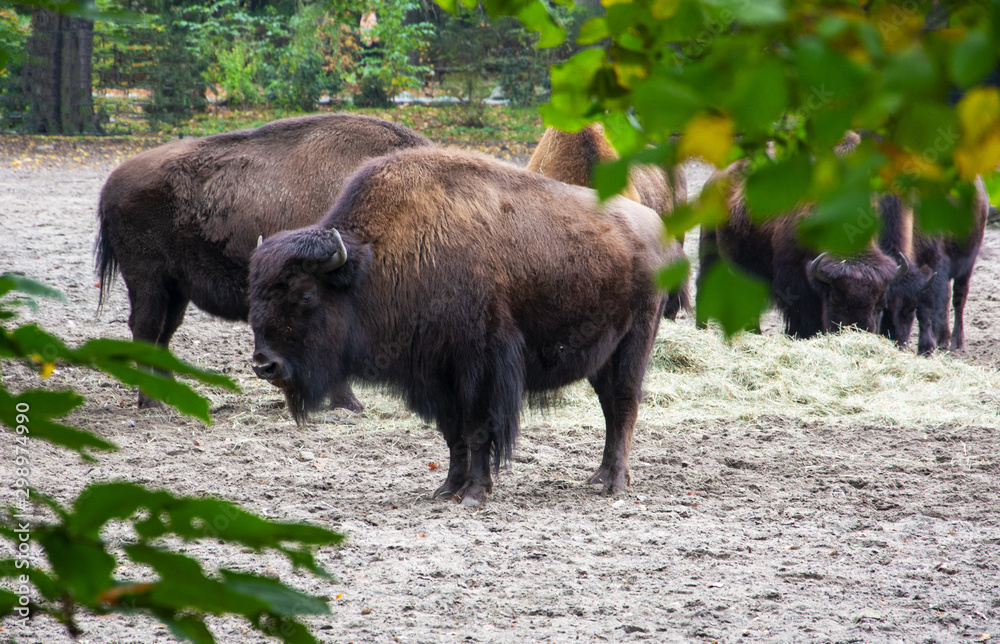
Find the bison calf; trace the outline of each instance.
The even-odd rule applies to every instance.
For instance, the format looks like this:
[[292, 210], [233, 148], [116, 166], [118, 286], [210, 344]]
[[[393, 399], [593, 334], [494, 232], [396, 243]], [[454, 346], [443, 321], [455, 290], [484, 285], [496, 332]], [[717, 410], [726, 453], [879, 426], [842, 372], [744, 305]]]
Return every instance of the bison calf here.
[[[246, 320], [249, 261], [259, 237], [316, 222], [329, 210], [350, 174], [367, 159], [400, 149], [432, 145], [428, 139], [400, 126], [379, 119], [345, 114], [332, 114], [283, 119], [254, 129], [172, 142], [128, 159], [111, 174], [101, 192], [98, 214], [97, 265], [101, 286], [100, 303], [104, 301], [113, 278], [119, 269], [127, 286], [131, 309], [129, 324], [134, 338], [167, 347], [191, 302], [209, 314], [231, 320]], [[329, 392], [332, 404], [356, 410], [362, 408], [349, 388]], [[156, 402], [139, 392], [139, 408]]]
[[265, 240], [252, 258], [250, 274], [250, 320], [255, 336], [254, 370], [281, 389], [297, 422], [320, 403], [325, 392], [353, 378], [383, 385], [399, 393], [413, 411], [436, 423], [450, 450], [449, 474], [434, 496], [458, 496], [466, 505], [482, 502], [493, 489], [492, 473], [512, 456], [525, 394], [546, 392], [587, 377], [597, 393], [606, 419], [606, 442], [601, 465], [589, 480], [615, 494], [630, 484], [628, 461], [644, 375], [665, 300], [653, 287], [654, 270], [674, 257], [661, 243], [663, 228], [656, 212], [621, 197], [599, 205], [592, 190], [572, 186], [475, 154], [430, 148], [404, 151], [369, 162], [356, 173], [330, 213], [313, 227], [279, 233]]

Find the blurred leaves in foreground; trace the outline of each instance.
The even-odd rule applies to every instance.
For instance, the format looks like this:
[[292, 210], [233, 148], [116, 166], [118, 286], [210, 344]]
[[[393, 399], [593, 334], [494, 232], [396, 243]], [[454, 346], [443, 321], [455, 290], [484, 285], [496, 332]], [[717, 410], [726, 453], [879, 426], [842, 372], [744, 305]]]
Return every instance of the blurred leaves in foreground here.
[[[969, 224], [971, 182], [977, 174], [992, 174], [1000, 159], [1000, 93], [995, 86], [1000, 60], [1000, 0], [920, 2], [822, 0], [810, 3], [781, 0], [637, 0], [629, 2], [602, 0], [605, 12], [582, 26], [577, 42], [593, 46], [551, 69], [552, 99], [540, 108], [546, 125], [573, 132], [594, 121], [603, 121], [610, 140], [628, 162], [647, 162], [652, 155], [667, 167], [694, 155], [720, 166], [738, 159], [750, 159], [747, 192], [756, 217], [779, 216], [797, 203], [815, 203], [814, 214], [800, 223], [804, 243], [847, 256], [867, 246], [880, 227], [870, 205], [872, 193], [894, 192], [914, 207], [924, 229], [961, 234]], [[728, 335], [738, 330], [737, 321], [755, 321], [763, 304], [759, 299], [725, 302], [740, 286], [721, 274], [699, 293], [699, 318], [719, 316]], [[554, 15], [542, 0], [482, 0], [491, 15], [515, 15], [529, 28], [550, 30]], [[681, 222], [667, 222], [671, 235], [718, 219], [717, 207], [696, 203]], [[832, 150], [848, 128], [871, 135], [854, 153], [840, 159]]]
[[[28, 619], [44, 613], [65, 624], [71, 636], [80, 635], [76, 613], [144, 613], [160, 620], [178, 638], [201, 643], [216, 641], [204, 620], [207, 615], [242, 615], [256, 630], [290, 643], [316, 642], [295, 616], [330, 612], [324, 599], [296, 591], [275, 579], [227, 569], [206, 572], [196, 559], [164, 547], [162, 539], [203, 540], [232, 544], [259, 552], [270, 549], [282, 554], [296, 567], [324, 577], [330, 577], [315, 561], [312, 548], [340, 543], [344, 536], [320, 527], [266, 520], [221, 499], [176, 496], [166, 490], [152, 490], [131, 482], [90, 483], [68, 507], [32, 488], [31, 471], [32, 438], [68, 448], [88, 460], [95, 460], [88, 450], [115, 450], [116, 446], [90, 432], [65, 425], [58, 420], [85, 402], [76, 392], [30, 389], [14, 395], [0, 381], [0, 422], [9, 429], [14, 467], [14, 504], [0, 515], [0, 534], [17, 556], [0, 561], [0, 577], [11, 581], [11, 588], [0, 588], [0, 616], [11, 616], [9, 623], [28, 631]], [[168, 373], [182, 374], [204, 384], [236, 389], [232, 380], [182, 362], [163, 349], [148, 344], [96, 338], [73, 350], [35, 324], [12, 326], [18, 307], [38, 308], [35, 297], [63, 298], [58, 292], [35, 281], [11, 273], [0, 275], [0, 359], [23, 360], [46, 379], [56, 364], [81, 366], [104, 372], [186, 413], [210, 423], [207, 400], [186, 384], [174, 380]], [[134, 536], [117, 559], [101, 532], [111, 522], [125, 522]], [[151, 568], [155, 576], [138, 580], [121, 578], [121, 558]], [[41, 568], [31, 560], [32, 542], [41, 547], [47, 564]]]

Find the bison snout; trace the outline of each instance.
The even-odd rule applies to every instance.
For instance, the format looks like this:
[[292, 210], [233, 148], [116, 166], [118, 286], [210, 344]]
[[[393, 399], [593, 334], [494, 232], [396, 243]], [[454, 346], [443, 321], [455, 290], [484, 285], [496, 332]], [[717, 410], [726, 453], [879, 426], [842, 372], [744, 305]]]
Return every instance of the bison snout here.
[[274, 358], [258, 351], [254, 354], [252, 367], [255, 373], [259, 378], [270, 381], [283, 380], [288, 378], [287, 368], [284, 362], [278, 358]]

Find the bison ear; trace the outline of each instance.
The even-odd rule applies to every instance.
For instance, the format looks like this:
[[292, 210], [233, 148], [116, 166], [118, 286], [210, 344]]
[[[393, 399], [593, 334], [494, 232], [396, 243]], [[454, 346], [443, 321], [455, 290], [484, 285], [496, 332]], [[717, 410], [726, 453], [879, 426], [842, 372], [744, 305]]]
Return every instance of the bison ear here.
[[351, 244], [349, 240], [345, 240], [347, 248], [347, 260], [341, 267], [335, 270], [318, 276], [322, 281], [334, 288], [345, 289], [351, 288], [360, 282], [368, 272], [373, 256], [370, 244], [359, 245]]

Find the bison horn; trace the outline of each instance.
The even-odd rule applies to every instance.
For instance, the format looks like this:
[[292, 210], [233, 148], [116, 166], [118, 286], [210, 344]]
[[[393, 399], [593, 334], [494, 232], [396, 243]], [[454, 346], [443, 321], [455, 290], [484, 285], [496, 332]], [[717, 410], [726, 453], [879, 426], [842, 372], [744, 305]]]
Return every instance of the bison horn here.
[[897, 251], [896, 253], [899, 261], [897, 263], [897, 269], [891, 281], [897, 280], [906, 275], [909, 269], [909, 261], [902, 252]]
[[258, 238], [257, 242], [256, 247], [260, 247], [263, 241], [263, 238], [261, 234]]
[[917, 294], [920, 294], [928, 290], [934, 282], [937, 273], [936, 271], [931, 273], [930, 277], [929, 277], [924, 285]]
[[820, 261], [828, 254], [824, 251], [812, 261], [810, 265], [810, 274], [814, 279], [825, 283], [830, 284], [830, 280], [828, 276], [825, 275], [820, 267]]
[[331, 229], [336, 241], [336, 249], [333, 254], [318, 264], [316, 270], [317, 274], [329, 273], [339, 268], [345, 264], [347, 260], [347, 251], [340, 234], [336, 229]]

